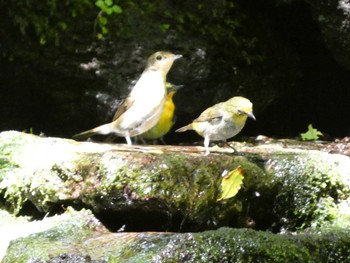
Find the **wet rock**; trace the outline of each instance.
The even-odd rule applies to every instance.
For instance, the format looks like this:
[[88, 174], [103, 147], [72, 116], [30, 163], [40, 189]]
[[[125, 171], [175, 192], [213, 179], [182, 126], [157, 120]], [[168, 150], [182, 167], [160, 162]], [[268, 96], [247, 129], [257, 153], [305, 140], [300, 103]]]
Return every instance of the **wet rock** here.
[[[90, 208], [108, 228], [114, 231], [123, 226], [128, 231], [162, 230], [171, 231], [197, 231], [216, 228], [220, 226], [241, 226], [277, 232], [330, 225], [347, 225], [348, 214], [344, 212], [350, 192], [350, 157], [345, 155], [330, 153], [327, 144], [284, 140], [265, 139], [249, 143], [232, 142], [229, 147], [213, 147], [209, 156], [203, 156], [204, 147], [188, 146], [151, 146], [107, 144], [87, 142], [78, 142], [56, 138], [44, 138], [17, 132], [3, 132], [0, 137], [2, 156], [0, 189], [4, 198], [5, 207], [16, 214], [42, 215], [50, 211], [58, 214], [67, 205]], [[243, 186], [236, 197], [220, 201], [222, 175], [240, 166], [244, 174]]]
[[[275, 234], [247, 229], [220, 228], [214, 231], [206, 231], [199, 233], [184, 233], [180, 234], [174, 233], [147, 232], [141, 233], [110, 233], [102, 228], [100, 224], [89, 211], [83, 210], [79, 212], [69, 208], [65, 214], [44, 219], [43, 223], [50, 222], [51, 226], [46, 230], [40, 231], [24, 237], [13, 240], [7, 250], [2, 262], [121, 262], [267, 262], [347, 262], [350, 258], [349, 241], [350, 234], [348, 230], [333, 228], [302, 233]], [[27, 223], [28, 228], [34, 223]]]

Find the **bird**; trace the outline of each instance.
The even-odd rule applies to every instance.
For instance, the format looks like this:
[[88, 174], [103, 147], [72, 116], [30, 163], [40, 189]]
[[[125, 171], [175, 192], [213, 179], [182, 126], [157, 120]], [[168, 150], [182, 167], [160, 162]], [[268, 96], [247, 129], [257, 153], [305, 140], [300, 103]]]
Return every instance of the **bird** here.
[[168, 82], [166, 83], [167, 91], [167, 98], [166, 100], [164, 109], [160, 118], [157, 124], [152, 128], [146, 132], [138, 136], [142, 141], [143, 139], [150, 140], [155, 140], [160, 139], [164, 144], [163, 137], [163, 136], [169, 132], [173, 125], [175, 121], [174, 122], [174, 117], [175, 105], [173, 101], [173, 97], [176, 92], [184, 86], [182, 85], [175, 85]]
[[200, 136], [204, 137], [204, 146], [206, 150], [205, 154], [209, 155], [209, 145], [210, 141], [226, 140], [238, 134], [243, 128], [248, 117], [256, 119], [253, 113], [253, 105], [249, 99], [239, 96], [235, 96], [224, 102], [218, 103], [202, 112], [199, 117], [189, 124], [176, 130], [176, 132], [183, 132], [189, 130], [195, 130]]
[[132, 144], [131, 137], [139, 135], [151, 129], [159, 120], [164, 108], [167, 96], [165, 82], [166, 84], [166, 77], [174, 61], [182, 57], [183, 56], [164, 51], [158, 51], [150, 56], [147, 61], [146, 67], [138, 80], [125, 100], [115, 113], [112, 122], [108, 123], [75, 135], [72, 137], [77, 140], [82, 140], [97, 134], [107, 135], [112, 133], [120, 137], [125, 137], [128, 146]]

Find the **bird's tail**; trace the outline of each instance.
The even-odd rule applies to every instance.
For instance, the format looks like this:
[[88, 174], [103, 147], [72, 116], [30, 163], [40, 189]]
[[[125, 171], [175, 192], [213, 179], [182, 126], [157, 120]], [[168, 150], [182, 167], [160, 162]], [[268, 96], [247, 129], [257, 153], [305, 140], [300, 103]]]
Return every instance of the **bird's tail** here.
[[183, 132], [189, 130], [193, 130], [193, 126], [192, 123], [189, 124], [176, 130], [175, 132]]
[[76, 140], [84, 140], [96, 134], [106, 135], [112, 132], [111, 129], [110, 124], [108, 123], [86, 131], [82, 132], [78, 134], [73, 135], [73, 137], [72, 138]]

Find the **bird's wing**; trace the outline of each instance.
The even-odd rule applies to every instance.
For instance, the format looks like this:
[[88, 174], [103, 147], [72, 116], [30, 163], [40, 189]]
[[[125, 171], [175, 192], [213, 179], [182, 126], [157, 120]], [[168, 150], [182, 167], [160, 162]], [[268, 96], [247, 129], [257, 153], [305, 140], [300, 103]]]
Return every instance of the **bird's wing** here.
[[116, 120], [125, 112], [133, 105], [134, 101], [134, 99], [130, 96], [128, 96], [124, 101], [118, 108], [114, 116], [112, 121], [114, 121]]
[[215, 107], [216, 105], [212, 107], [211, 107], [206, 110], [196, 119], [192, 122], [208, 122], [213, 124], [214, 123], [219, 121], [223, 118], [223, 114], [221, 109], [219, 107]]

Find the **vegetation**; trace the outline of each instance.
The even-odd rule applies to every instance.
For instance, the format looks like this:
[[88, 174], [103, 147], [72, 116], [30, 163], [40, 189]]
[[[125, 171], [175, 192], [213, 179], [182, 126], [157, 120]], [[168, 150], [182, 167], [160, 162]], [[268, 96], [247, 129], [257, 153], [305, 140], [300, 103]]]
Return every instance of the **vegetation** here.
[[106, 34], [109, 32], [108, 27], [107, 29], [108, 20], [105, 15], [110, 16], [114, 14], [118, 14], [122, 13], [122, 11], [121, 7], [113, 2], [113, 0], [97, 0], [95, 3], [96, 6], [102, 10], [98, 13], [98, 16], [95, 23], [95, 31], [96, 29], [96, 25], [97, 23], [99, 27], [101, 32], [96, 35], [100, 39]]
[[40, 2], [32, 0], [24, 1], [19, 1], [11, 0], [6, 2], [6, 7], [1, 7], [2, 9], [7, 10], [7, 15], [14, 28], [19, 30], [23, 36], [30, 36], [34, 34], [39, 40], [40, 44], [45, 44], [49, 41], [53, 41], [56, 45], [60, 44], [60, 38], [62, 33], [67, 31], [80, 19], [82, 15], [92, 8], [92, 3], [88, 0], [81, 0], [77, 1], [71, 0], [62, 1], [56, 0], [40, 1]]
[[91, 36], [96, 39], [109, 38], [139, 38], [144, 39], [155, 34], [160, 35], [171, 31], [190, 36], [197, 35], [214, 42], [223, 44], [231, 49], [241, 49], [237, 55], [241, 61], [250, 64], [256, 61], [260, 61], [265, 57], [261, 54], [252, 56], [251, 51], [259, 42], [258, 38], [246, 35], [242, 29], [246, 20], [245, 12], [233, 1], [193, 1], [189, 2], [171, 1], [137, 1], [125, 0], [121, 1], [111, 0], [99, 0], [95, 1], [85, 0], [67, 0], [63, 1], [53, 0], [38, 2], [33, 0], [23, 1], [10, 0], [1, 8], [7, 11], [5, 20], [10, 22], [2, 30], [3, 36], [13, 31], [20, 35], [26, 41], [38, 41], [42, 46], [51, 43], [58, 46], [69, 41], [77, 41], [82, 37]]
[[317, 129], [313, 128], [312, 124], [309, 124], [308, 127], [308, 131], [304, 133], [301, 133], [300, 135], [302, 140], [316, 140], [320, 138], [318, 137], [324, 135], [319, 131]]

